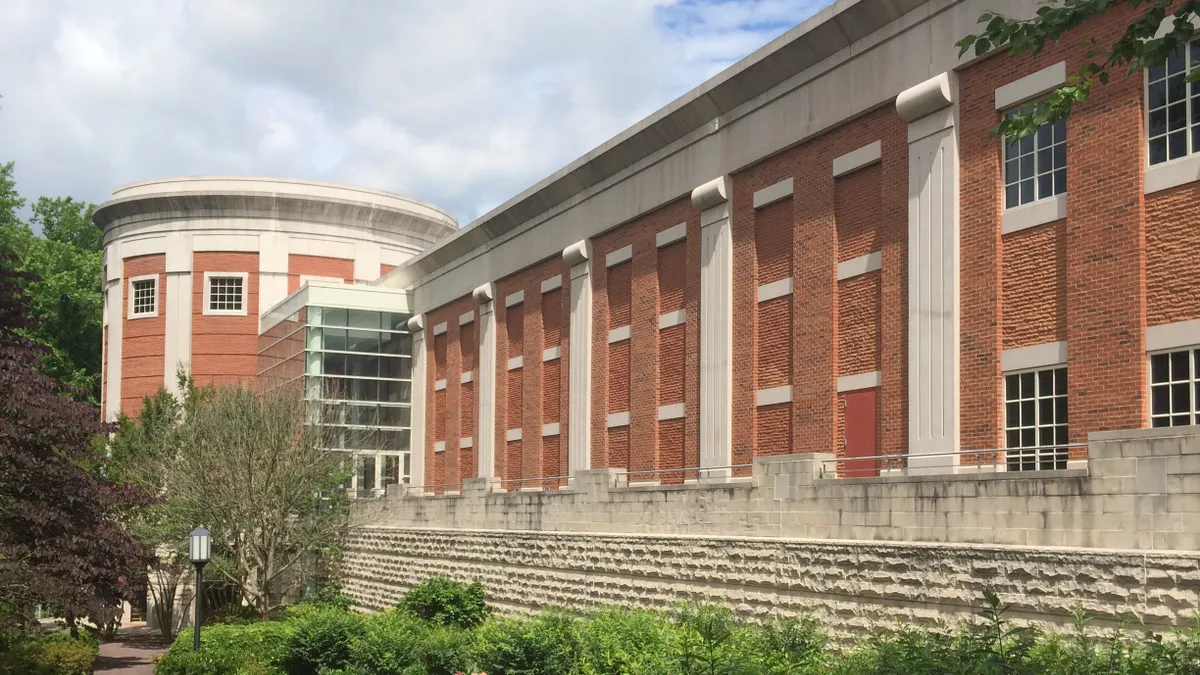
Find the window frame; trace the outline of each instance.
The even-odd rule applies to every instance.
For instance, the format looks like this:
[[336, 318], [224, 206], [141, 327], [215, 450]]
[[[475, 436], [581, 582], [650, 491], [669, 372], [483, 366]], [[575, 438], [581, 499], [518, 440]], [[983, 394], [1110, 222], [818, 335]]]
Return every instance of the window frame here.
[[[141, 275], [130, 277], [127, 281], [128, 296], [127, 313], [128, 320], [140, 319], [155, 318], [158, 316], [159, 303], [158, 301], [159, 291], [159, 274], [153, 274]], [[140, 312], [136, 311], [135, 294], [135, 284], [144, 281], [153, 281], [153, 306], [151, 311], [145, 312]]]
[[[1192, 132], [1200, 127], [1200, 122], [1192, 123], [1192, 98], [1200, 98], [1200, 83], [1197, 83], [1196, 94], [1192, 90], [1192, 83], [1187, 81], [1187, 76], [1192, 69], [1200, 69], [1200, 61], [1192, 62], [1192, 46], [1200, 41], [1200, 36], [1183, 46], [1184, 67], [1182, 73], [1186, 88], [1183, 99], [1185, 120], [1183, 129], [1187, 143], [1187, 151], [1177, 158], [1170, 158], [1169, 136], [1171, 136], [1169, 110], [1171, 106], [1169, 101], [1162, 109], [1166, 115], [1164, 134], [1152, 138], [1150, 134], [1150, 118], [1152, 111], [1150, 106], [1151, 68], [1144, 69], [1143, 80], [1143, 131], [1145, 138], [1146, 161], [1144, 166], [1146, 170], [1175, 165], [1200, 155], [1200, 143], [1193, 143], [1193, 137], [1200, 134]], [[1151, 160], [1151, 142], [1159, 138], [1166, 139], [1166, 147], [1167, 159], [1156, 163]], [[1169, 28], [1174, 17], [1169, 16], [1164, 19], [1164, 26]], [[1170, 74], [1165, 72], [1167, 66], [1164, 62], [1164, 85], [1170, 78]], [[1159, 34], [1164, 32], [1160, 26]]]
[[[1048, 461], [1057, 463], [1057, 455], [1061, 452], [1063, 464], [1062, 469], [1069, 468], [1070, 458], [1069, 386], [1061, 396], [1068, 407], [1068, 421], [1061, 425], [1056, 421], [1048, 425], [1042, 424], [1040, 402], [1047, 397], [1039, 395], [1040, 373], [1063, 371], [1069, 384], [1068, 364], [1058, 363], [1011, 370], [1002, 372], [1002, 401], [1003, 410], [1002, 429], [1006, 472], [1061, 470], [1057, 465], [1049, 469], [1043, 468], [1043, 463]], [[1035, 434], [1035, 445], [1031, 447], [1009, 447], [1008, 434], [1010, 430], [1008, 410], [1009, 402], [1007, 382], [1010, 376], [1019, 376], [1031, 373], [1035, 375], [1033, 402], [1035, 421], [1032, 427]], [[1056, 429], [1060, 426], [1065, 427], [1066, 440], [1060, 444], [1056, 439], [1053, 445], [1042, 445], [1038, 436], [1045, 425]], [[1030, 461], [1034, 462], [1031, 469], [1012, 468], [1014, 463], [1019, 465], [1024, 463], [1026, 453], [1030, 453]], [[1060, 396], [1055, 389], [1048, 397], [1055, 402]], [[1019, 404], [1026, 399], [1019, 396], [1015, 402]], [[1015, 428], [1019, 431], [1025, 426], [1019, 425]]]
[[[1200, 343], [1152, 350], [1146, 354], [1147, 375], [1146, 404], [1146, 428], [1159, 429], [1171, 428], [1177, 426], [1190, 426], [1200, 424], [1200, 397], [1197, 397], [1197, 383], [1200, 383], [1200, 362], [1195, 353], [1200, 350]], [[1159, 427], [1154, 426], [1155, 417], [1153, 395], [1154, 387], [1153, 360], [1154, 356], [1174, 354], [1180, 352], [1186, 352], [1189, 360], [1189, 378], [1187, 382], [1190, 388], [1192, 399], [1192, 409], [1188, 411], [1189, 419], [1189, 425], [1176, 425], [1172, 423]], [[1169, 412], [1164, 415], [1157, 415], [1171, 420], [1177, 413]], [[1170, 380], [1166, 383], [1168, 387], [1174, 382]]]
[[[1041, 127], [1031, 136], [1034, 146], [1030, 155], [1033, 161], [1033, 182], [1034, 196], [1032, 200], [1009, 206], [1007, 198], [1007, 191], [1009, 187], [1007, 170], [1009, 141], [1000, 137], [1001, 152], [1000, 173], [1002, 212], [1010, 212], [1059, 199], [1063, 199], [1069, 192], [1069, 186], [1066, 182], [1066, 174], [1069, 158], [1066, 138], [1068, 133], [1066, 126], [1069, 119], [1062, 119], [1063, 137], [1061, 141], [1052, 137], [1048, 150], [1050, 151], [1052, 168], [1044, 174], [1039, 172], [1037, 139]], [[1017, 103], [999, 111], [1003, 118], [1027, 108], [1034, 107], [1045, 98], [1039, 97]], [[1038, 178], [1046, 174], [1050, 176], [1052, 194], [1039, 197]], [[1053, 167], [1054, 148], [1061, 144], [1064, 149], [1064, 162], [1062, 167]], [[1061, 169], [1064, 173], [1064, 186], [1062, 192], [1054, 192], [1055, 174]], [[1015, 181], [1020, 201], [1020, 185], [1023, 179]], [[1050, 126], [1052, 135], [1055, 124], [1046, 123], [1041, 126]], [[1022, 155], [1017, 155], [1019, 172], [1019, 159]], [[1013, 144], [1019, 145], [1021, 141], [1017, 141]]]
[[[213, 316], [248, 316], [248, 272], [214, 272], [205, 271], [204, 276], [204, 286], [202, 314]], [[241, 278], [241, 310], [217, 309], [211, 309], [211, 303], [212, 283], [214, 279], [227, 279], [230, 278]]]

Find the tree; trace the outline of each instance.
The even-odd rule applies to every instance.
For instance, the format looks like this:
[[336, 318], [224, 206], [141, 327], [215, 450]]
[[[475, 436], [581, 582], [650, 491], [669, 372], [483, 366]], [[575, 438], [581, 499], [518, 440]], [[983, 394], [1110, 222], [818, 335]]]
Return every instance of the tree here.
[[106, 478], [108, 460], [90, 440], [104, 429], [95, 406], [73, 398], [70, 388], [39, 371], [39, 358], [44, 350], [25, 336], [38, 328], [20, 283], [37, 281], [11, 271], [12, 257], [0, 255], [0, 605], [6, 613], [0, 622], [19, 629], [31, 619], [32, 608], [42, 604], [55, 610], [75, 633], [79, 618], [88, 618], [102, 627], [119, 615], [121, 600], [133, 599], [148, 561], [147, 550], [121, 525], [122, 514], [151, 500], [142, 490]]
[[241, 387], [196, 387], [185, 378], [181, 379], [183, 398], [177, 405], [166, 391], [144, 399], [145, 409], [136, 423], [125, 421], [111, 444], [115, 464], [129, 476], [160, 491], [163, 503], [145, 513], [138, 530], [163, 552], [181, 544], [192, 527], [204, 524], [213, 534], [213, 569], [239, 589], [243, 600], [264, 618], [295, 596], [318, 566], [335, 554], [348, 521], [348, 504], [341, 486], [346, 474], [325, 448], [323, 425], [307, 423], [314, 420], [299, 388], [283, 388], [264, 393]]
[[15, 256], [14, 269], [32, 275], [21, 278], [20, 283], [28, 297], [33, 315], [41, 320], [23, 334], [48, 349], [40, 354], [43, 372], [81, 390], [78, 395], [93, 402], [98, 402], [101, 377], [103, 302], [102, 297], [102, 235], [91, 221], [93, 205], [67, 198], [39, 198], [33, 207], [33, 224], [41, 226], [45, 239], [35, 236], [32, 227], [21, 221], [16, 213], [26, 202], [17, 192], [12, 175], [14, 163], [0, 164], [0, 251]]
[[[992, 11], [985, 11], [978, 22], [986, 26], [981, 33], [968, 35], [955, 44], [960, 48], [960, 56], [973, 49], [977, 57], [1007, 47], [1011, 55], [1037, 55], [1050, 43], [1055, 43], [1070, 30], [1118, 6], [1125, 5], [1141, 11], [1118, 38], [1105, 45], [1091, 38], [1085, 62], [1074, 76], [1030, 110], [1007, 117], [994, 130], [995, 134], [1014, 139], [1032, 135], [1043, 123], [1054, 123], [1068, 116], [1075, 104], [1087, 100], [1096, 84], [1107, 84], [1111, 72], [1122, 69], [1130, 73], [1165, 64], [1172, 55], [1180, 54], [1198, 33], [1195, 22], [1200, 16], [1200, 0], [1117, 0], [1112, 2], [1089, 0], [1050, 0], [1041, 5], [1032, 19], [1014, 19]], [[1162, 36], [1157, 33], [1167, 15], [1173, 16], [1168, 30]], [[1188, 74], [1188, 81], [1200, 80], [1200, 68]]]

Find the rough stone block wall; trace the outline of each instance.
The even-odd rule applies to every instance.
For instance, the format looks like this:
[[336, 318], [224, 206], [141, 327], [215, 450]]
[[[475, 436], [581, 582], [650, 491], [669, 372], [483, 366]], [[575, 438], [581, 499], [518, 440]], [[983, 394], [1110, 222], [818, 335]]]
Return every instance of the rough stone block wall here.
[[807, 454], [757, 459], [752, 480], [721, 484], [630, 487], [621, 471], [606, 469], [580, 472], [570, 489], [532, 493], [504, 492], [496, 479], [468, 479], [463, 496], [413, 496], [401, 485], [390, 486], [388, 498], [357, 503], [346, 558], [347, 590], [363, 608], [389, 607], [408, 588], [434, 573], [484, 581], [494, 603], [513, 611], [553, 604], [582, 608], [600, 602], [662, 607], [690, 595], [727, 602], [748, 615], [812, 613], [844, 631], [882, 622], [967, 618], [984, 585], [993, 584], [1020, 616], [1068, 625], [1076, 603], [1110, 626], [1133, 616], [1157, 627], [1189, 624], [1200, 601], [1200, 435], [1169, 429], [1098, 433], [1090, 444], [1087, 470], [834, 479], [831, 454]]

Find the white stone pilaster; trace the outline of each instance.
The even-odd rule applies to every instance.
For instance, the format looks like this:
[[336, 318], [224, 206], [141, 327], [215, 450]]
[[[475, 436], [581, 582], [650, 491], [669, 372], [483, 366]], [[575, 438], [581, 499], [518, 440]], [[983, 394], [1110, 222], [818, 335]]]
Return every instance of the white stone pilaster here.
[[167, 236], [165, 263], [166, 300], [164, 360], [164, 385], [167, 391], [177, 394], [181, 393], [178, 385], [177, 374], [180, 369], [190, 372], [192, 308], [192, 279], [193, 265], [192, 236], [187, 233], [172, 233]]
[[491, 478], [495, 476], [495, 397], [496, 343], [494, 305], [495, 289], [494, 284], [488, 283], [474, 290], [473, 297], [479, 306], [478, 379], [476, 397], [478, 406], [476, 421], [478, 439], [476, 447], [478, 465], [477, 474], [479, 478]]
[[259, 235], [259, 312], [260, 316], [288, 295], [289, 250], [290, 244], [288, 235], [280, 232], [264, 232]]
[[408, 328], [412, 335], [412, 375], [410, 446], [410, 486], [423, 486], [425, 481], [425, 432], [426, 412], [425, 408], [426, 368], [424, 317], [418, 314], [409, 319]]
[[[896, 99], [897, 112], [909, 124], [908, 313], [909, 454], [955, 452], [959, 446], [959, 231], [958, 152], [952, 73], [944, 73], [902, 92]], [[944, 456], [910, 461], [909, 467], [946, 467], [957, 463], [956, 457]]]
[[563, 250], [563, 257], [570, 270], [569, 360], [568, 367], [568, 462], [569, 476], [574, 477], [578, 472], [590, 469], [591, 421], [592, 280], [590, 272], [592, 253], [591, 240], [583, 240]]
[[[694, 189], [692, 193], [693, 206], [701, 212], [700, 383], [699, 440], [700, 467], [728, 467], [732, 462], [732, 391], [733, 263], [729, 177], [722, 176]], [[701, 480], [727, 480], [730, 476], [730, 469], [721, 468], [701, 475]]]
[[122, 304], [123, 281], [123, 260], [118, 242], [113, 242], [104, 249], [104, 297], [105, 311], [108, 317], [108, 347], [105, 357], [104, 367], [106, 376], [105, 409], [102, 413], [105, 421], [113, 421], [120, 410], [121, 402], [121, 386], [122, 330], [125, 317]]
[[379, 278], [381, 265], [381, 248], [373, 242], [355, 242], [355, 254], [354, 275], [356, 283], [370, 282]]

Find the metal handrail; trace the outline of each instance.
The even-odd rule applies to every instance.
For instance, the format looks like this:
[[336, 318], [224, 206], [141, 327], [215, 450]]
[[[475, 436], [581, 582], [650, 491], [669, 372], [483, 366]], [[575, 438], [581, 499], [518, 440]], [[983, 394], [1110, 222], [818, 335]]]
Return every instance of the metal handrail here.
[[[821, 460], [821, 472], [823, 477], [828, 463], [852, 465], [848, 470], [864, 470], [853, 466], [861, 467], [862, 463], [871, 462], [873, 469], [902, 469], [911, 468], [907, 460], [916, 458], [957, 457], [965, 455], [975, 455], [974, 465], [978, 470], [984, 466], [983, 456], [990, 455], [993, 470], [999, 469], [1000, 455], [1010, 453], [1020, 453], [1031, 452], [1067, 450], [1071, 448], [1087, 447], [1086, 443], [1058, 444], [1017, 448], [994, 448], [948, 451], [929, 453], [911, 453], [873, 456], [869, 457], [841, 457], [825, 458]], [[957, 466], [972, 466], [959, 462]], [[902, 463], [897, 460], [906, 460]], [[843, 466], [843, 471], [848, 469]]]
[[732, 465], [697, 467], [691, 467], [660, 469], [632, 470], [624, 470], [616, 472], [627, 477], [634, 476], [648, 475], [655, 476], [666, 474], [682, 473], [687, 472], [705, 472], [706, 477], [715, 471], [752, 468], [754, 464], [734, 464]]
[[568, 475], [564, 476], [546, 476], [525, 478], [509, 479], [502, 479], [498, 482], [502, 484], [515, 483], [521, 483], [541, 481], [564, 480], [568, 480], [572, 478], [571, 476]]

